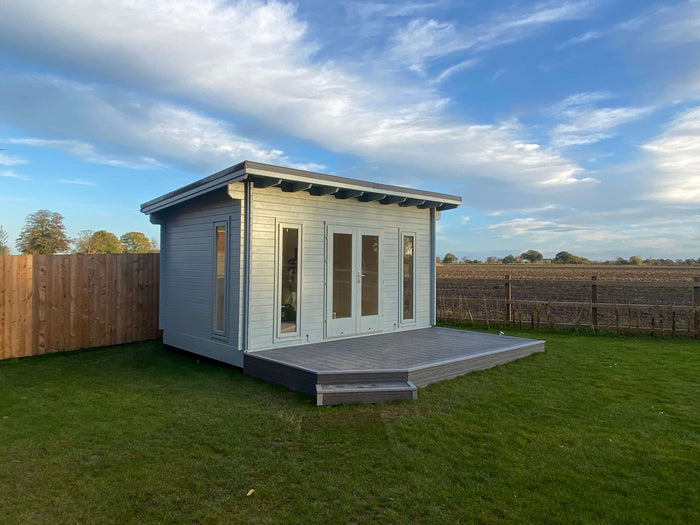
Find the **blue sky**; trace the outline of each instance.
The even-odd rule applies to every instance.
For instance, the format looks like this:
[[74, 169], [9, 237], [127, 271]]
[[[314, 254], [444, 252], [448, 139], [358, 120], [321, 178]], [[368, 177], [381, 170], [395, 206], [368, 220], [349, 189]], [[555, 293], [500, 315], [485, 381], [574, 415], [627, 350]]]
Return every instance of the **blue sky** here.
[[154, 236], [158, 231], [138, 209], [143, 202], [245, 159], [460, 195], [463, 207], [441, 214], [437, 252], [482, 259], [535, 249], [550, 257], [562, 250], [598, 260], [629, 256], [683, 258], [700, 256], [700, 1], [455, 1], [385, 2], [308, 0], [299, 2], [223, 1], [21, 0], [0, 3], [0, 149], [0, 221], [13, 244], [28, 214], [43, 207], [63, 214], [70, 237], [85, 229], [106, 229], [118, 235], [135, 230]]

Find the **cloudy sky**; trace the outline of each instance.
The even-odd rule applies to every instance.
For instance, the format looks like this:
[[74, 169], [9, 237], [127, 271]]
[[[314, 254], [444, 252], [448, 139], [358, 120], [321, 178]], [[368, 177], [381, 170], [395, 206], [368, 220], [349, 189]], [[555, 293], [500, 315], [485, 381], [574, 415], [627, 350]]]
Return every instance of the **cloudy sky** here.
[[43, 207], [62, 213], [70, 236], [84, 229], [106, 229], [119, 235], [135, 229], [154, 236], [158, 232], [138, 210], [141, 203], [245, 159], [460, 195], [463, 207], [442, 214], [437, 252], [480, 259], [537, 249], [548, 258], [562, 250], [598, 260], [623, 256], [700, 258], [700, 1], [589, 0], [573, 1], [456, 1], [376, 2], [356, 0], [257, 1], [183, 0], [12, 0], [0, 3], [0, 149], [0, 221], [13, 245], [27, 214]]

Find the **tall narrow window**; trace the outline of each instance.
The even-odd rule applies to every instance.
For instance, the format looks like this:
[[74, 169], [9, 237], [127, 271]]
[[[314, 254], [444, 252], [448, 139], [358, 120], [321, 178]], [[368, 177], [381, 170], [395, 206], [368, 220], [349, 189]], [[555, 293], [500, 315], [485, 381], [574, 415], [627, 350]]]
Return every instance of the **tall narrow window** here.
[[279, 240], [280, 245], [279, 282], [279, 302], [280, 314], [279, 335], [299, 334], [299, 277], [300, 263], [299, 259], [300, 231], [299, 227], [286, 226], [282, 225]]
[[402, 321], [414, 320], [414, 263], [415, 236], [411, 235], [403, 235], [403, 245], [402, 249], [403, 259], [402, 284], [402, 295], [403, 299], [402, 312]]
[[375, 235], [362, 235], [362, 244], [361, 301], [361, 316], [373, 316], [378, 315], [379, 303], [379, 236]]
[[214, 275], [215, 279], [214, 292], [214, 316], [213, 331], [219, 335], [225, 334], [226, 290], [226, 257], [227, 245], [226, 224], [217, 224], [215, 227], [215, 266]]
[[347, 318], [352, 317], [353, 275], [352, 276], [353, 250], [353, 235], [344, 233], [333, 233], [333, 318]]

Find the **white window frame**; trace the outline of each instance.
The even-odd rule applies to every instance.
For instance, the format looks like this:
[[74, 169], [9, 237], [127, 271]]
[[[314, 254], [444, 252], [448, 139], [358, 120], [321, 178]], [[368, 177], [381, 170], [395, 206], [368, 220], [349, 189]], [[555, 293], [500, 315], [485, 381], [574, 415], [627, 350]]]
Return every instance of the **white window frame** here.
[[[212, 337], [219, 339], [225, 340], [228, 332], [229, 292], [229, 275], [230, 255], [229, 251], [230, 245], [230, 225], [228, 220], [222, 220], [213, 222], [213, 243], [212, 286], [213, 295], [212, 304]], [[216, 329], [217, 305], [216, 283], [218, 264], [217, 256], [218, 228], [224, 226], [224, 278], [223, 285], [224, 289], [223, 308], [223, 329]]]
[[[275, 286], [274, 309], [274, 342], [301, 340], [301, 325], [302, 299], [303, 251], [303, 224], [299, 223], [285, 222], [278, 221], [276, 225], [275, 260]], [[297, 266], [296, 299], [296, 332], [282, 333], [282, 273], [284, 262], [282, 259], [283, 245], [283, 233], [285, 228], [297, 229], [298, 233], [297, 244]]]
[[[399, 230], [399, 310], [398, 314], [399, 322], [399, 326], [409, 326], [417, 324], [416, 291], [417, 235], [415, 231], [409, 231]], [[404, 261], [404, 237], [413, 237], [413, 274], [412, 278], [413, 310], [413, 314], [412, 318], [404, 319], [403, 302], [404, 304], [404, 275], [403, 271]]]

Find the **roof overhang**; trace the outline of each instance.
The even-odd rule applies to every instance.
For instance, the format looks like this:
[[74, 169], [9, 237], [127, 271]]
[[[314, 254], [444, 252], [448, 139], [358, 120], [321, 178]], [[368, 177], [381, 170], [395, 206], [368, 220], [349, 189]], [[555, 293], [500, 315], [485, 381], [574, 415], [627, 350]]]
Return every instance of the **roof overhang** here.
[[332, 195], [339, 199], [356, 199], [362, 202], [377, 202], [385, 205], [396, 204], [402, 207], [415, 206], [422, 209], [433, 208], [439, 211], [457, 208], [462, 202], [462, 197], [388, 185], [289, 168], [248, 161], [245, 161], [150, 201], [141, 205], [141, 211], [146, 214], [153, 214], [233, 183], [249, 181], [257, 188], [278, 187], [284, 192], [294, 192], [305, 191], [314, 196]]

